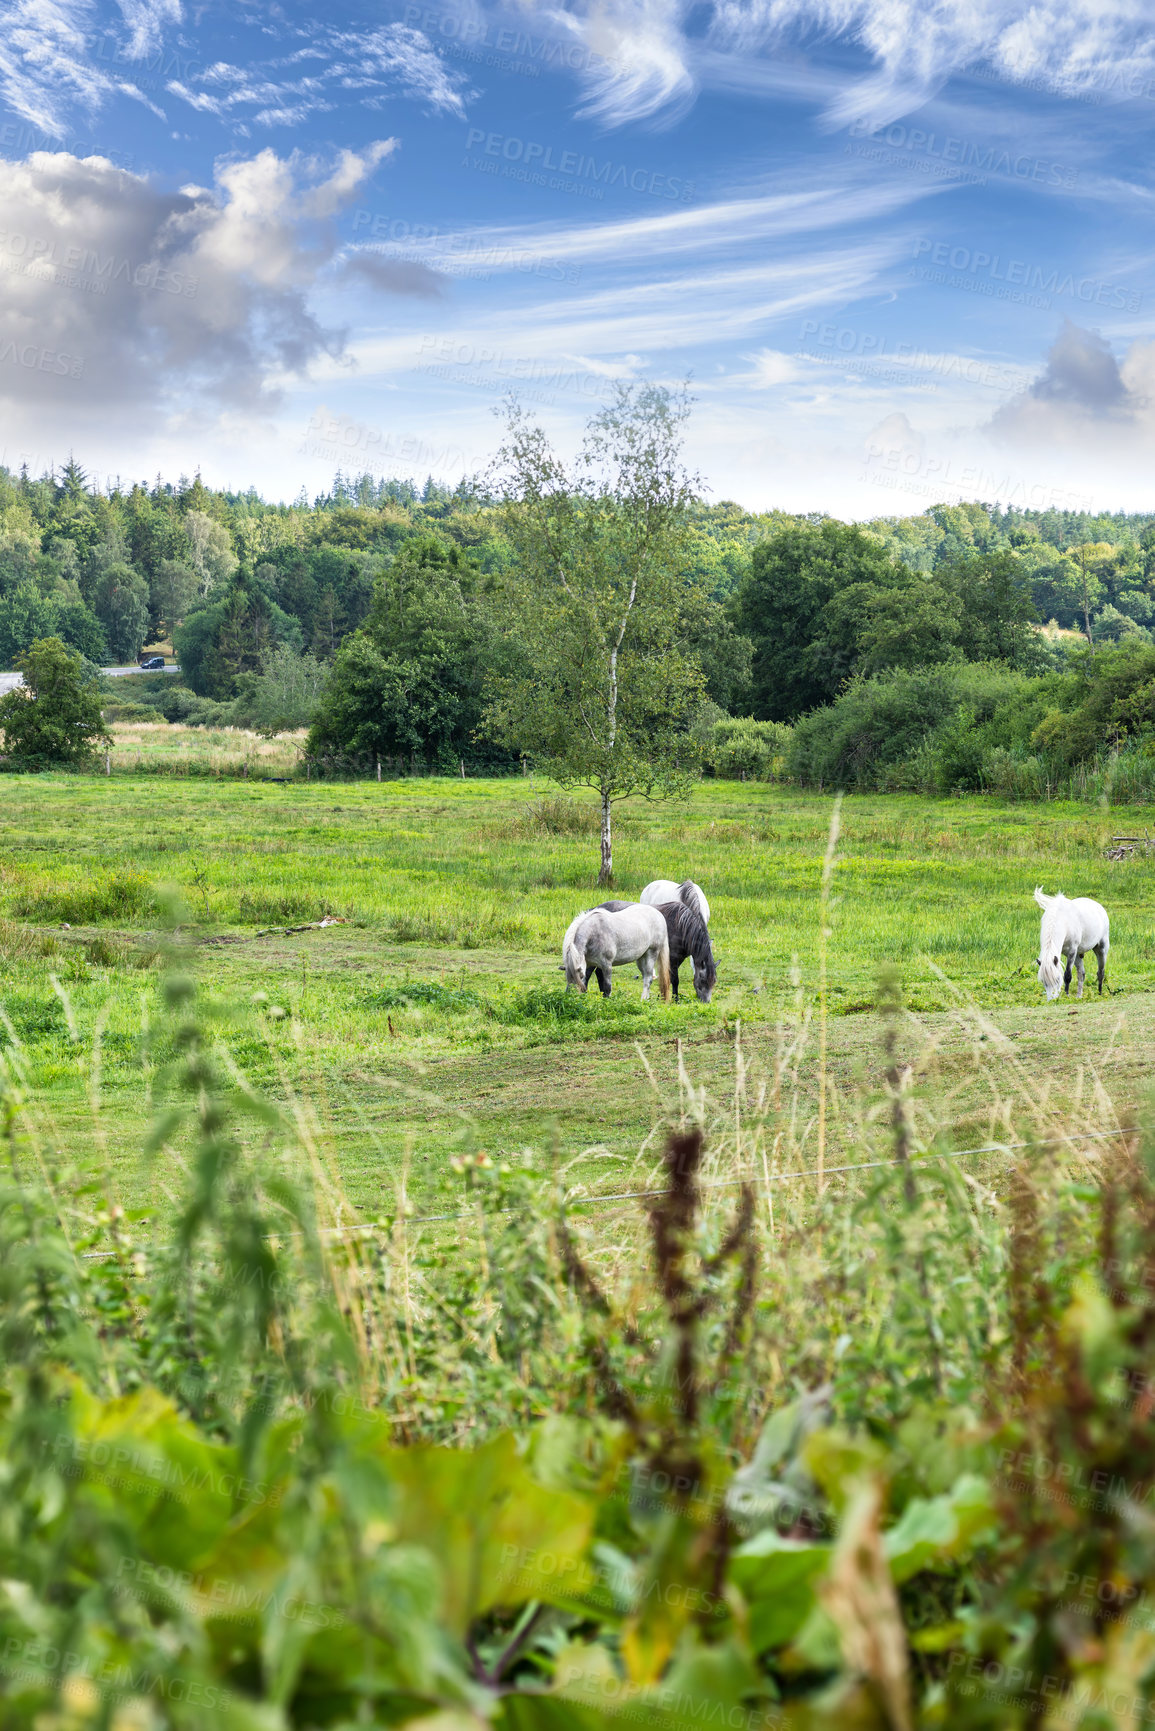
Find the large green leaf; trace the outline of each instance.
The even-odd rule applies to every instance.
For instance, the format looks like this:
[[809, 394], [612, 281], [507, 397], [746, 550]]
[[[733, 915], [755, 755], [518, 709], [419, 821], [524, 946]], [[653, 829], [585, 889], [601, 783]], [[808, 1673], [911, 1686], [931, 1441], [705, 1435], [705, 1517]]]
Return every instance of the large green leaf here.
[[59, 1464], [72, 1476], [82, 1479], [85, 1497], [115, 1508], [119, 1519], [135, 1528], [141, 1556], [179, 1571], [187, 1571], [224, 1530], [236, 1507], [254, 1506], [267, 1497], [269, 1487], [246, 1477], [240, 1470], [236, 1449], [206, 1442], [190, 1423], [180, 1418], [172, 1402], [147, 1387], [130, 1396], [102, 1402], [77, 1388], [73, 1398], [74, 1437], [69, 1458]]
[[908, 1503], [899, 1521], [883, 1534], [884, 1549], [894, 1582], [902, 1583], [920, 1571], [965, 1556], [979, 1537], [993, 1525], [995, 1519], [986, 1482], [975, 1474], [961, 1477], [948, 1494], [930, 1499], [916, 1498]]
[[472, 1451], [429, 1446], [390, 1450], [382, 1459], [399, 1492], [394, 1513], [395, 1537], [424, 1547], [441, 1562], [443, 1583], [442, 1621], [461, 1637], [478, 1615], [497, 1606], [515, 1606], [534, 1599], [563, 1605], [588, 1590], [593, 1577], [586, 1560], [596, 1511], [593, 1501], [575, 1493], [542, 1487], [519, 1456], [512, 1435], [502, 1434]]
[[830, 1546], [787, 1540], [769, 1529], [736, 1550], [729, 1561], [730, 1578], [739, 1587], [750, 1608], [750, 1642], [757, 1654], [775, 1648], [797, 1636], [815, 1604], [813, 1584], [830, 1561]]

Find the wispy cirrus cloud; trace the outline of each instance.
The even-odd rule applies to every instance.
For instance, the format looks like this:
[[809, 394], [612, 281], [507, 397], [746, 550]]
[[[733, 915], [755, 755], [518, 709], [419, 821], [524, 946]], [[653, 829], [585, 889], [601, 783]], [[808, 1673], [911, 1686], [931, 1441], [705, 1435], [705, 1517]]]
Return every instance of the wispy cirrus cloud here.
[[586, 265], [603, 265], [626, 277], [665, 261], [744, 252], [777, 241], [863, 223], [880, 223], [937, 189], [921, 184], [879, 182], [835, 185], [814, 173], [801, 184], [795, 171], [786, 190], [778, 183], [734, 197], [648, 216], [599, 221], [475, 225], [468, 228], [452, 228], [425, 239], [406, 238], [406, 254], [417, 254], [435, 268], [442, 268], [466, 252], [472, 264], [519, 275], [527, 260], [546, 257]]
[[[94, 62], [88, 45], [97, 11], [95, 0], [2, 0], [0, 7], [0, 98], [9, 108], [53, 138], [65, 137], [70, 113], [78, 107], [90, 115], [119, 93], [145, 100], [129, 74]], [[158, 43], [165, 26], [181, 19], [181, 0], [119, 0], [119, 8], [129, 33], [129, 54], [143, 55]]]
[[[563, 0], [553, 14], [556, 23], [576, 36], [601, 60], [586, 71], [587, 111], [611, 125], [680, 113], [703, 83], [727, 79], [726, 60], [745, 68], [746, 79], [775, 71], [766, 64], [776, 52], [842, 42], [868, 54], [873, 69], [864, 77], [841, 76], [826, 103], [827, 117], [837, 124], [865, 113], [884, 120], [922, 105], [956, 72], [983, 67], [1011, 86], [1025, 84], [1070, 96], [1150, 76], [1155, 72], [1155, 45], [1146, 8], [1136, 0], [1048, 0], [1026, 7], [1018, 0], [850, 0], [713, 0], [705, 9], [691, 0]], [[791, 67], [791, 85], [796, 91], [800, 69]]]
[[431, 113], [465, 117], [466, 79], [448, 69], [421, 31], [399, 23], [366, 30], [342, 30], [323, 26], [311, 32], [309, 42], [290, 54], [259, 64], [240, 66], [218, 60], [193, 80], [170, 80], [169, 92], [199, 111], [210, 113], [245, 134], [250, 126], [299, 126], [316, 113], [330, 111], [352, 100], [374, 111], [399, 97], [422, 102]]

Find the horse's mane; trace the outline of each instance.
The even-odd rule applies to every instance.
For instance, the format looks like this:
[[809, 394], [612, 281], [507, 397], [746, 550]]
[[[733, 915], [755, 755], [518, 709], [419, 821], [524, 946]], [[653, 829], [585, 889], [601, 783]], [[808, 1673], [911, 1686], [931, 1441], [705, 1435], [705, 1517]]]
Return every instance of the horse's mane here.
[[678, 897], [681, 904], [700, 915], [701, 903], [701, 893], [693, 880], [686, 879], [678, 887]]
[[686, 950], [691, 956], [703, 958], [711, 972], [715, 972], [715, 962], [707, 926], [702, 918], [697, 904], [684, 900], [675, 903], [666, 904], [664, 910], [668, 922], [674, 929]]

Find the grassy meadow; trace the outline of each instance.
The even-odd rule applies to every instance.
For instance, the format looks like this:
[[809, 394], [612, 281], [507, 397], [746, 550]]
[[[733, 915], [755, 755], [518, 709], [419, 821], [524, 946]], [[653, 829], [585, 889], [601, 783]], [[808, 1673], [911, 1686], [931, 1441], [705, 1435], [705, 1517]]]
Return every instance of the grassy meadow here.
[[[141, 1162], [152, 1069], [141, 1037], [155, 1021], [166, 948], [164, 890], [175, 889], [185, 910], [179, 945], [218, 1011], [220, 1032], [240, 1072], [271, 1093], [307, 1097], [324, 1159], [350, 1210], [369, 1218], [392, 1206], [401, 1180], [415, 1209], [435, 1209], [454, 1185], [453, 1156], [484, 1149], [497, 1161], [537, 1147], [572, 1190], [615, 1194], [648, 1178], [654, 1130], [691, 1085], [730, 1112], [740, 1065], [746, 1098], [790, 1095], [791, 1159], [815, 1160], [821, 1048], [820, 889], [833, 801], [764, 785], [702, 782], [688, 806], [634, 804], [618, 808], [615, 894], [633, 897], [651, 877], [693, 875], [709, 894], [720, 982], [710, 1007], [696, 1004], [687, 967], [681, 1005], [641, 1004], [637, 970], [618, 970], [610, 1002], [563, 992], [559, 938], [576, 910], [599, 900], [594, 806], [525, 780], [277, 783], [283, 765], [254, 765], [249, 780], [212, 772], [217, 741], [160, 726], [169, 755], [199, 750], [199, 773], [11, 776], [2, 783], [5, 846], [0, 865], [0, 1000], [52, 1141], [111, 1168], [121, 1191], [164, 1209], [165, 1164]], [[948, 1127], [956, 1145], [1015, 1135], [1073, 1107], [1088, 1128], [1106, 1126], [1142, 1092], [1155, 1026], [1155, 860], [1106, 861], [1109, 836], [1152, 826], [1152, 812], [876, 796], [846, 798], [829, 892], [825, 1162], [853, 1161], [886, 1064], [876, 1000], [880, 969], [898, 968], [907, 998], [899, 1055], [911, 1064], [922, 1142]], [[1038, 884], [1103, 900], [1112, 915], [1111, 996], [1046, 1005], [1034, 974], [1039, 919], [1030, 894]], [[127, 726], [113, 755], [123, 763], [151, 730]], [[280, 929], [328, 917], [345, 923], [293, 933]]]

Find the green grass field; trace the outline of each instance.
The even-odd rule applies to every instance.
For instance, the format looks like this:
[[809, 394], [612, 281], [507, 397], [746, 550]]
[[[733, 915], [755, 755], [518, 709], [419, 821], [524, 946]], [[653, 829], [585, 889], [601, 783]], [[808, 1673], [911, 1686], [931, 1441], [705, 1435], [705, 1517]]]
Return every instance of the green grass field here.
[[[4, 849], [0, 869], [0, 998], [54, 1140], [114, 1168], [122, 1191], [164, 1207], [164, 1167], [141, 1164], [151, 1076], [140, 1055], [142, 1027], [157, 1023], [164, 937], [157, 887], [175, 886], [190, 916], [183, 937], [239, 1068], [275, 1095], [299, 1088], [318, 1115], [327, 1158], [354, 1209], [372, 1216], [389, 1204], [403, 1168], [415, 1207], [430, 1208], [446, 1193], [451, 1155], [464, 1144], [501, 1156], [536, 1146], [572, 1181], [603, 1191], [627, 1187], [650, 1169], [637, 1150], [679, 1094], [679, 1066], [723, 1108], [732, 1096], [738, 1034], [752, 1089], [773, 1079], [776, 1052], [812, 1018], [788, 1068], [798, 1148], [811, 1147], [817, 1087], [819, 886], [833, 802], [759, 785], [702, 783], [689, 806], [622, 807], [615, 836], [616, 895], [635, 896], [650, 877], [692, 875], [708, 889], [720, 981], [711, 1006], [697, 1006], [687, 968], [681, 1005], [641, 1004], [636, 970], [619, 970], [610, 1002], [563, 993], [559, 940], [574, 912], [597, 901], [595, 815], [589, 802], [561, 803], [531, 782], [427, 780], [312, 785], [122, 774], [3, 778]], [[1154, 827], [1152, 812], [877, 796], [845, 799], [833, 886], [828, 971], [831, 1160], [854, 1153], [858, 1112], [885, 1069], [875, 994], [880, 968], [899, 966], [912, 1016], [900, 1033], [926, 1117], [978, 1142], [1015, 1124], [1022, 1099], [1076, 1100], [1087, 1124], [1134, 1103], [1145, 1083], [1155, 1023], [1155, 861], [1107, 862], [1102, 851], [1111, 834]], [[1103, 900], [1112, 915], [1111, 997], [1046, 1005], [1034, 975], [1038, 922], [1031, 891], [1038, 884]], [[330, 915], [347, 923], [293, 934], [265, 931]], [[979, 1028], [968, 1004], [992, 1014], [1007, 1041]], [[85, 1055], [99, 1031], [99, 1077]]]

